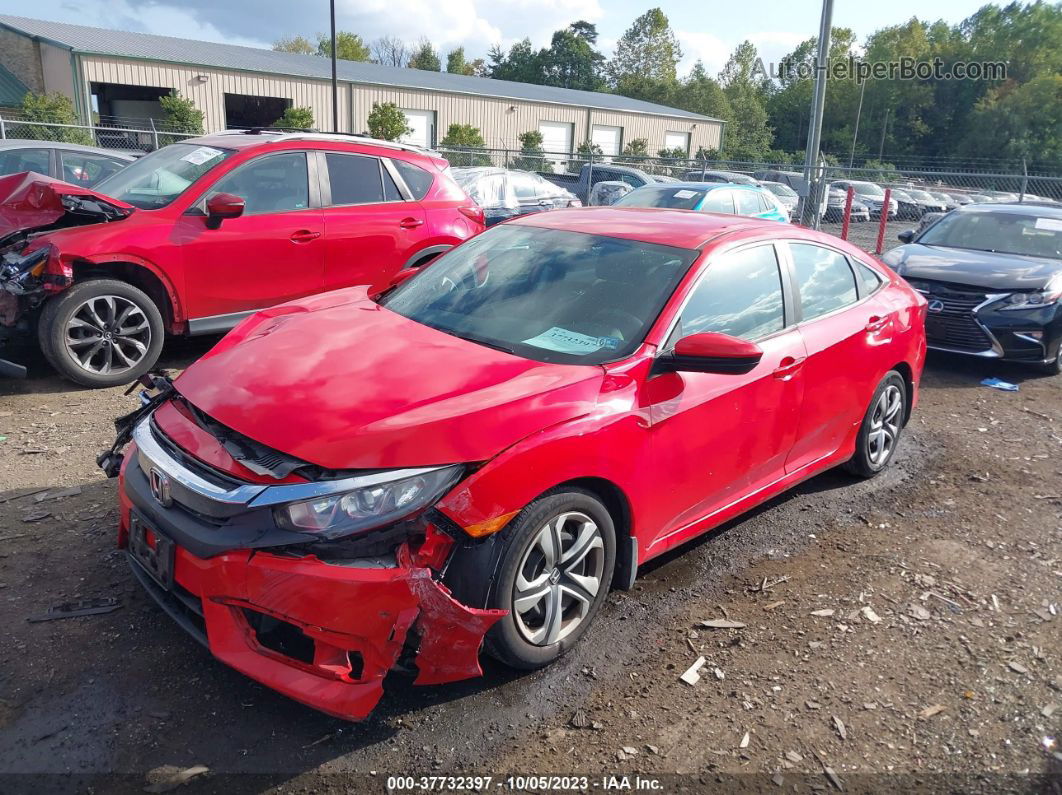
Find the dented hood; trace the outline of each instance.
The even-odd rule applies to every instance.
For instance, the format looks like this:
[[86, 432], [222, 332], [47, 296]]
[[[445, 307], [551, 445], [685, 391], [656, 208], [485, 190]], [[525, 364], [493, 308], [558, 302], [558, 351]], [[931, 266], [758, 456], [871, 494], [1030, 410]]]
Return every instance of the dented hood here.
[[274, 449], [330, 469], [366, 469], [436, 465], [487, 460], [526, 436], [549, 426], [589, 413], [595, 406], [604, 372], [600, 367], [535, 362], [460, 339], [402, 317], [368, 299], [364, 287], [331, 293], [264, 311], [245, 321], [176, 380], [176, 388], [195, 406], [220, 423]]
[[133, 206], [94, 191], [32, 172], [25, 172], [0, 177], [0, 241], [15, 232], [23, 232], [117, 220], [126, 217], [136, 210]]

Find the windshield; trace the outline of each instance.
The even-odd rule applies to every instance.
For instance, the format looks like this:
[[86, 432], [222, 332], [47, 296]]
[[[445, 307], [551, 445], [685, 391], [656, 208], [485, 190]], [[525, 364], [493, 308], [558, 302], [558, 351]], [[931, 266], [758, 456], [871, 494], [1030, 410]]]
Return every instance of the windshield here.
[[865, 182], [852, 182], [851, 185], [854, 190], [857, 194], [878, 197], [884, 197], [884, 190], [879, 186], [873, 183]]
[[1062, 258], [1062, 218], [1028, 215], [1005, 212], [954, 212], [946, 215], [926, 230], [917, 242], [923, 244], [1056, 259]]
[[926, 192], [922, 191], [912, 190], [914, 191], [909, 191], [910, 195], [916, 199], [922, 201], [935, 201], [933, 196]]
[[795, 198], [799, 195], [786, 185], [779, 183], [771, 183], [767, 182], [762, 184], [769, 189], [771, 192], [779, 196]]
[[646, 207], [693, 210], [698, 207], [705, 194], [705, 190], [678, 186], [666, 187], [644, 187], [631, 192], [620, 198], [613, 206], [624, 207]]
[[207, 146], [180, 143], [166, 146], [136, 161], [95, 186], [94, 190], [142, 209], [157, 209], [167, 206], [179, 196], [197, 179], [230, 156], [235, 151]]
[[630, 355], [637, 348], [677, 284], [697, 256], [697, 251], [596, 235], [515, 225], [496, 226], [447, 253], [380, 301], [387, 308], [410, 319], [453, 335], [537, 361], [585, 364], [597, 364]]

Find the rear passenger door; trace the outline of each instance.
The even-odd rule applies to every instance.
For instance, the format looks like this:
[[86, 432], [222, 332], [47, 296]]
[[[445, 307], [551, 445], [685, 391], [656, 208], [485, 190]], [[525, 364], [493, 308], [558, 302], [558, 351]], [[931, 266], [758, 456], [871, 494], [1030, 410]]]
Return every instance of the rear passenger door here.
[[830, 455], [852, 440], [879, 380], [894, 363], [888, 360], [890, 348], [887, 344], [893, 332], [894, 311], [880, 299], [881, 280], [868, 268], [854, 261], [838, 250], [814, 243], [791, 241], [781, 247], [787, 255], [799, 320], [798, 326], [807, 354], [805, 365], [805, 394], [795, 443], [786, 462], [786, 472], [792, 472]]
[[425, 213], [419, 203], [413, 200], [389, 159], [354, 152], [318, 151], [326, 245], [325, 290], [365, 284], [378, 288], [385, 287], [393, 274], [403, 267], [414, 253], [425, 232]]

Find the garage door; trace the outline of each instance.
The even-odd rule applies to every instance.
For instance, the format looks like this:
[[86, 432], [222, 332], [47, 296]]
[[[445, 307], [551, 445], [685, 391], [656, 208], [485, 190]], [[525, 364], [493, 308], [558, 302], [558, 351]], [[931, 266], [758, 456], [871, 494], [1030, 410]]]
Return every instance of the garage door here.
[[592, 130], [592, 143], [598, 146], [604, 155], [609, 156], [615, 156], [620, 154], [622, 134], [622, 128], [618, 126], [598, 125], [594, 124]]
[[573, 125], [569, 123], [563, 123], [543, 121], [539, 123], [539, 130], [543, 137], [543, 150], [547, 153], [568, 153], [572, 151]]
[[418, 110], [403, 109], [408, 125], [413, 131], [400, 138], [400, 142], [428, 148], [435, 147], [435, 112], [427, 110]]
[[667, 131], [665, 134], [665, 148], [671, 150], [676, 149], [680, 149], [688, 155], [690, 144], [690, 138], [689, 133], [683, 132]]

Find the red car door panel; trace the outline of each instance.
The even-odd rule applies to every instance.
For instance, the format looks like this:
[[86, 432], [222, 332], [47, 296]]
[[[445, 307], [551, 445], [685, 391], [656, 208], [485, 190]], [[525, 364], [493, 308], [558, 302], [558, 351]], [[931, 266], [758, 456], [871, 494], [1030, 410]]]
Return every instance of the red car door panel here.
[[323, 172], [327, 175], [325, 195], [324, 222], [326, 233], [325, 289], [329, 290], [363, 284], [384, 288], [394, 273], [414, 255], [425, 234], [425, 212], [418, 202], [404, 198], [393, 179], [377, 157], [349, 153], [327, 152], [321, 154]]
[[890, 343], [893, 333], [894, 311], [878, 294], [868, 295], [869, 287], [857, 281], [847, 258], [835, 250], [809, 243], [793, 243], [789, 247], [792, 257], [795, 293], [800, 296], [803, 318], [799, 326], [807, 353], [805, 365], [806, 390], [796, 440], [786, 465], [787, 472], [794, 472], [835, 452], [852, 441], [879, 380], [894, 363]]
[[[192, 320], [262, 308], [321, 291], [324, 263], [324, 227], [321, 210], [312, 206], [305, 152], [287, 152], [261, 156], [241, 165], [216, 181], [193, 210], [178, 219], [172, 235], [180, 245], [184, 264], [186, 297], [189, 316]], [[244, 215], [223, 221], [217, 229], [209, 229], [202, 209], [209, 196], [220, 192], [231, 193], [246, 200]]]
[[784, 465], [795, 438], [803, 394], [805, 350], [798, 330], [786, 326], [782, 280], [773, 244], [760, 244], [723, 255], [707, 264], [704, 276], [693, 290], [667, 345], [691, 333], [714, 331], [756, 341], [764, 352], [760, 363], [748, 374], [670, 373], [652, 378], [645, 388], [649, 404], [653, 478], [660, 483], [654, 544], [783, 476]]

